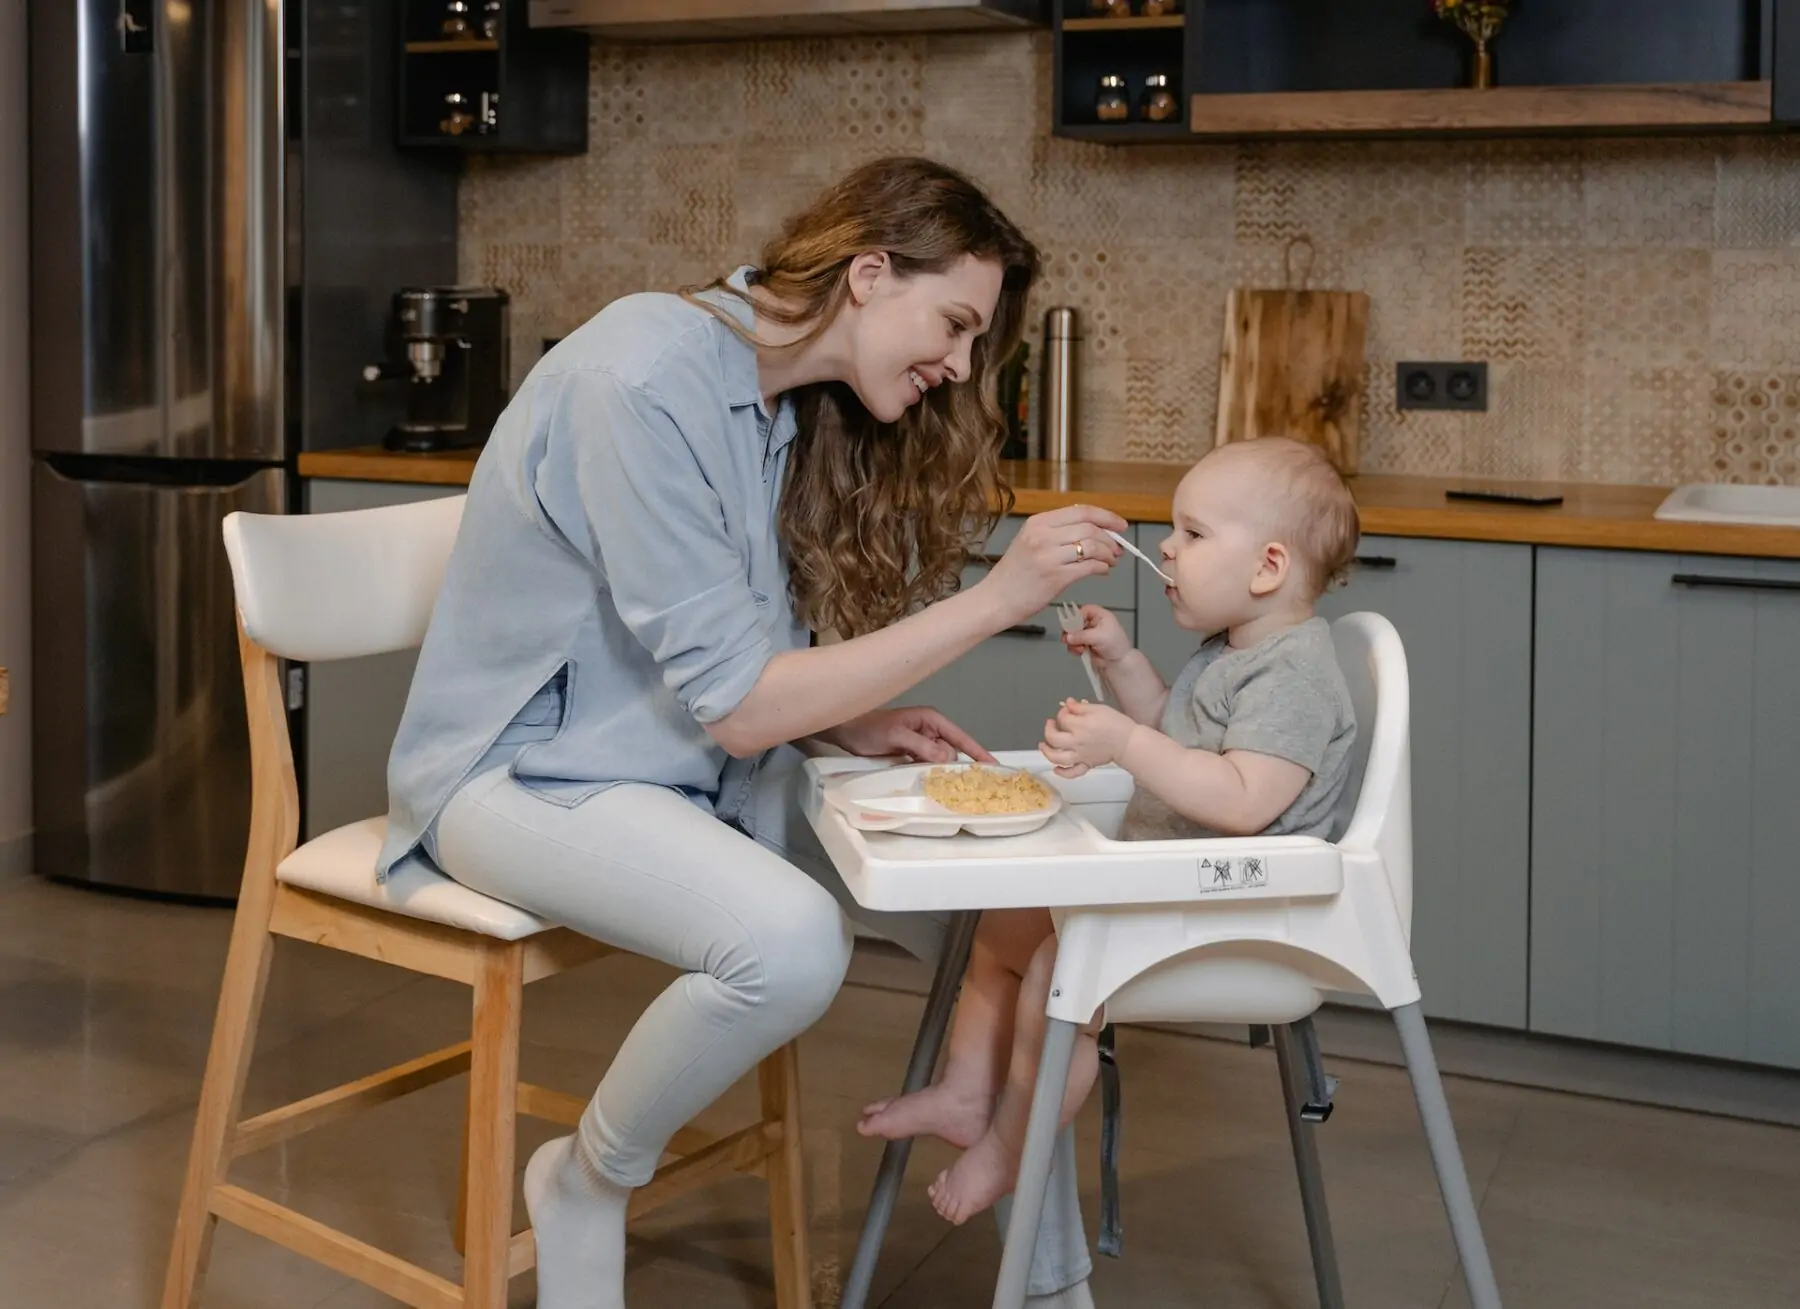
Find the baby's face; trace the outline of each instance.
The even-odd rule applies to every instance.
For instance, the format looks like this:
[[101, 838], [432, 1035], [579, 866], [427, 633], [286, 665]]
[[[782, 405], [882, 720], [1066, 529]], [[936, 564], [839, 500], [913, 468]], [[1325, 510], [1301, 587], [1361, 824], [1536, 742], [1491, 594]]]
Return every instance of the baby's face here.
[[1266, 475], [1253, 460], [1228, 456], [1207, 459], [1190, 470], [1179, 485], [1173, 499], [1171, 532], [1159, 546], [1166, 572], [1176, 580], [1164, 590], [1171, 600], [1176, 623], [1184, 629], [1210, 635], [1250, 620], [1257, 610], [1252, 589], [1269, 539], [1262, 525], [1271, 490]]

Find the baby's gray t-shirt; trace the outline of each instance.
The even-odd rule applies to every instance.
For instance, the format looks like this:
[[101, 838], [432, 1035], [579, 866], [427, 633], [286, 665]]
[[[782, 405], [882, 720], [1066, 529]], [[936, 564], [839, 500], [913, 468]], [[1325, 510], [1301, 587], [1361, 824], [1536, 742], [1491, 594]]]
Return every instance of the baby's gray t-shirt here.
[[[1207, 640], [1178, 676], [1170, 690], [1160, 728], [1183, 746], [1219, 753], [1241, 750], [1282, 758], [1308, 769], [1312, 775], [1293, 804], [1264, 831], [1271, 835], [1304, 835], [1335, 839], [1332, 813], [1348, 780], [1356, 728], [1354, 706], [1336, 657], [1330, 626], [1324, 618], [1315, 617], [1242, 650], [1231, 649], [1226, 633]], [[1181, 815], [1141, 785], [1133, 793], [1120, 833], [1124, 840], [1182, 839], [1220, 835]]]

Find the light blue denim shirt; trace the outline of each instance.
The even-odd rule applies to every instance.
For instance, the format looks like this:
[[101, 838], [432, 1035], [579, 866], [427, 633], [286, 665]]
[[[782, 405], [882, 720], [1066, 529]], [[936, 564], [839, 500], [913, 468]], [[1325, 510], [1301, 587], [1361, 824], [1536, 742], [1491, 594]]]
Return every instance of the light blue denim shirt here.
[[[761, 397], [754, 349], [706, 310], [670, 294], [639, 294], [615, 301], [552, 349], [531, 372], [498, 421], [473, 473], [462, 522], [422, 649], [389, 763], [390, 824], [378, 867], [383, 878], [401, 858], [429, 858], [433, 825], [448, 799], [475, 773], [505, 762], [523, 785], [568, 806], [623, 780], [675, 788], [725, 819], [736, 818], [760, 760], [732, 760], [703, 729], [739, 705], [776, 652], [808, 646], [811, 633], [795, 620], [777, 527], [778, 503], [795, 424], [790, 402], [769, 413]], [[712, 300], [751, 326], [749, 307], [716, 292]]]

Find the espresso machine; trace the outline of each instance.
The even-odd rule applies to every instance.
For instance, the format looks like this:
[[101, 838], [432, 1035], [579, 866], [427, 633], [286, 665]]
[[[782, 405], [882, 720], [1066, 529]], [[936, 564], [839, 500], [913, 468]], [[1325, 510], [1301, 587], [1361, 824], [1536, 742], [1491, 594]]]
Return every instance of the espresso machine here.
[[388, 360], [364, 367], [364, 380], [405, 382], [406, 416], [383, 439], [388, 450], [422, 453], [479, 446], [486, 440], [508, 398], [509, 362], [509, 295], [503, 290], [488, 287], [454, 286], [401, 289], [394, 294], [387, 329]]

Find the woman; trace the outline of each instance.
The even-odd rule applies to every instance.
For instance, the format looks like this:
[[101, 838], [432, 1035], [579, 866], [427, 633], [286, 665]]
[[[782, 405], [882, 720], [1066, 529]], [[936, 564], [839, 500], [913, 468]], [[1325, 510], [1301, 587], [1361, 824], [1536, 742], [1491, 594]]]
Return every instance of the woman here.
[[[831, 1003], [850, 957], [842, 886], [790, 808], [795, 741], [818, 738], [860, 755], [943, 760], [986, 752], [934, 710], [879, 707], [1118, 557], [1104, 530], [1126, 525], [1101, 509], [1072, 508], [1034, 517], [979, 585], [951, 595], [975, 525], [992, 519], [1000, 420], [985, 383], [1015, 343], [1038, 258], [1032, 246], [970, 181], [928, 160], [886, 159], [855, 170], [789, 222], [752, 268], [690, 296], [639, 294], [611, 304], [540, 360], [498, 422], [479, 463], [390, 762], [392, 812], [381, 867], [423, 857], [471, 888], [685, 971], [634, 1026], [573, 1136], [540, 1148], [525, 1171], [542, 1309], [622, 1306], [625, 1209], [675, 1131], [773, 1050], [805, 1030]], [[1083, 1303], [1087, 1263], [1071, 1203], [1034, 1287], [1051, 1303]], [[934, 923], [885, 925], [930, 954]], [[815, 647], [809, 634], [828, 628], [848, 639]]]

